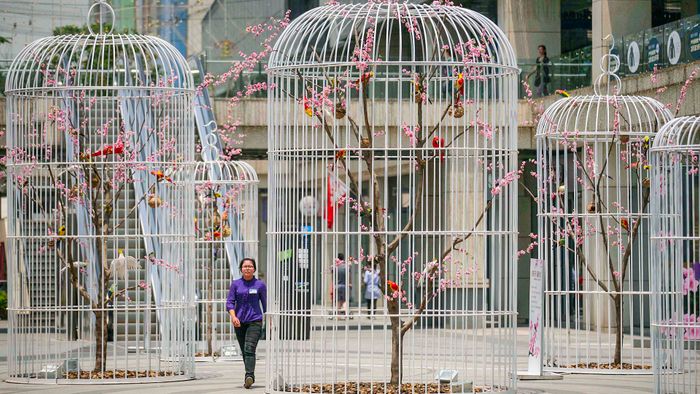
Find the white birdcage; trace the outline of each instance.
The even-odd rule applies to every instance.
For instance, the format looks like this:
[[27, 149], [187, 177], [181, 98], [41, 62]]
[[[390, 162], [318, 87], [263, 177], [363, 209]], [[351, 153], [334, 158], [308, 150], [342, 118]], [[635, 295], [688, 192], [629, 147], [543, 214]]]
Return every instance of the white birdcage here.
[[257, 208], [258, 188], [258, 177], [252, 166], [242, 161], [206, 161], [197, 163], [195, 171], [195, 231], [197, 299], [197, 337], [199, 346], [196, 353], [197, 357], [228, 358], [234, 356], [230, 351], [222, 348], [236, 349], [235, 355], [238, 359], [240, 354], [232, 324], [226, 309], [227, 297], [231, 281], [240, 277], [239, 262], [245, 257], [258, 258], [258, 212]]
[[652, 172], [651, 238], [652, 242], [652, 324], [655, 388], [656, 393], [691, 393], [700, 391], [700, 292], [698, 288], [700, 277], [700, 187], [698, 175], [700, 162], [700, 117], [680, 117], [669, 122], [663, 127], [654, 141], [650, 153]]
[[189, 379], [193, 377], [194, 334], [193, 218], [193, 184], [194, 134], [192, 108], [194, 92], [190, 69], [182, 56], [168, 42], [149, 36], [113, 34], [102, 18], [114, 14], [110, 6], [100, 1], [91, 6], [89, 14], [100, 13], [99, 31], [90, 30], [90, 34], [47, 37], [29, 44], [14, 60], [6, 77], [7, 123], [9, 314], [8, 373], [12, 382], [88, 383], [93, 382], [142, 382]]
[[511, 182], [517, 177], [516, 116], [518, 69], [512, 48], [499, 27], [477, 12], [453, 6], [372, 2], [353, 5], [328, 5], [311, 10], [293, 21], [278, 39], [268, 64], [269, 174], [268, 275], [270, 325], [267, 355], [268, 392], [316, 390], [353, 393], [374, 390], [392, 392], [402, 383], [401, 392], [432, 392], [441, 384], [454, 390], [514, 391], [516, 304], [516, 188]]
[[616, 55], [606, 55], [602, 62], [608, 64], [594, 85], [594, 95], [562, 98], [547, 108], [538, 124], [537, 134], [539, 258], [544, 262], [544, 289], [543, 312], [539, 325], [542, 329], [542, 359], [545, 370], [602, 373], [651, 373], [649, 283], [649, 230], [650, 174], [647, 157], [649, 145], [657, 132], [672, 116], [662, 103], [647, 97], [619, 95], [620, 81], [615, 73], [620, 65]]

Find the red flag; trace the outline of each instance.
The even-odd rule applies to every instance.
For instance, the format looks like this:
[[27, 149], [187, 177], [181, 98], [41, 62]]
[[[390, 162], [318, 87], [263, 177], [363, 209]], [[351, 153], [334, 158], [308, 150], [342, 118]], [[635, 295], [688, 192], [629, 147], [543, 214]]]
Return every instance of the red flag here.
[[335, 175], [333, 171], [330, 171], [327, 179], [327, 203], [326, 218], [329, 230], [332, 228], [334, 221], [334, 215], [335, 207], [341, 197], [345, 196], [349, 190], [348, 186]]
[[334, 206], [335, 202], [334, 201], [333, 194], [331, 186], [331, 179], [329, 174], [327, 181], [327, 206], [326, 217], [328, 229], [332, 228], [334, 220]]

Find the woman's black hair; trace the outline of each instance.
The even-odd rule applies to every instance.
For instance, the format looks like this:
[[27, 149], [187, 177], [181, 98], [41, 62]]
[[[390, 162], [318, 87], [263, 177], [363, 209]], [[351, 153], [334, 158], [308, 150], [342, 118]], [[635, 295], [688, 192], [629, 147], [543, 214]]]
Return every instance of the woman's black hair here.
[[542, 48], [544, 53], [544, 56], [547, 57], [547, 50], [545, 45], [541, 44], [538, 47], [538, 48]]
[[249, 257], [245, 257], [240, 261], [239, 266], [239, 271], [243, 272], [242, 271], [242, 265], [245, 263], [243, 262], [250, 261], [253, 265], [255, 270], [257, 271], [257, 267], [255, 259]]

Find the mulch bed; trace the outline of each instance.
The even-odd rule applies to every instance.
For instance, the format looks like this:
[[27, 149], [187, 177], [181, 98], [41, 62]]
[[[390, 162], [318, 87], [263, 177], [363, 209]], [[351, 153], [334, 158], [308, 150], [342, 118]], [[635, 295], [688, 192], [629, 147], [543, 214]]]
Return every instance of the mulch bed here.
[[175, 376], [180, 374], [175, 372], [155, 371], [152, 370], [148, 371], [119, 370], [109, 370], [105, 371], [90, 371], [68, 372], [65, 377], [67, 379], [113, 379], [136, 378], [149, 378], [169, 376]]
[[648, 370], [652, 369], [652, 365], [642, 365], [626, 363], [597, 363], [594, 362], [590, 363], [586, 363], [572, 364], [563, 368], [593, 369], [616, 370]]
[[[429, 384], [421, 384], [403, 383], [399, 392], [397, 385], [380, 382], [375, 383], [367, 382], [358, 383], [353, 382], [347, 383], [323, 384], [316, 384], [297, 386], [286, 386], [284, 392], [344, 394], [373, 394], [430, 393], [452, 393], [450, 385], [433, 383]], [[475, 393], [506, 391], [496, 387], [476, 387], [472, 390]]]

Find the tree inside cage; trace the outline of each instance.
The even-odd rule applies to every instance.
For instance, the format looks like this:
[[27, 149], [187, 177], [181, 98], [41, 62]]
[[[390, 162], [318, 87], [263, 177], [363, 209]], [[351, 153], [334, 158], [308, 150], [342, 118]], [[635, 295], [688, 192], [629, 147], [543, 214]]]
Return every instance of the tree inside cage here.
[[[191, 276], [193, 230], [191, 220], [193, 213], [191, 176], [194, 147], [193, 120], [191, 108], [194, 91], [190, 71], [182, 56], [166, 41], [147, 36], [110, 34], [101, 24], [98, 33], [48, 37], [29, 44], [13, 61], [7, 79], [8, 202], [12, 213], [8, 220], [10, 260], [10, 327], [9, 374], [13, 381], [31, 381], [36, 379], [67, 380], [137, 379], [142, 381], [192, 378], [193, 374], [191, 321], [193, 317]], [[98, 1], [89, 11], [109, 15], [110, 6]]]
[[[377, 385], [393, 390], [412, 391], [431, 390], [456, 378], [436, 379], [433, 375], [449, 370], [461, 375], [463, 388], [471, 384], [489, 392], [514, 388], [515, 360], [515, 304], [516, 252], [515, 185], [523, 169], [517, 165], [515, 111], [518, 73], [512, 48], [496, 25], [474, 11], [440, 4], [426, 5], [372, 2], [354, 5], [330, 5], [311, 10], [292, 22], [276, 43], [268, 66], [270, 190], [268, 258], [272, 324], [268, 389], [275, 391], [312, 390], [360, 390]], [[318, 354], [317, 340], [328, 344], [331, 348]], [[368, 299], [368, 309], [358, 307], [357, 299]], [[368, 325], [362, 320], [377, 316], [379, 321]], [[373, 303], [383, 309], [373, 315]]]
[[206, 351], [197, 351], [196, 356], [217, 358], [222, 357], [241, 356], [240, 351], [230, 354], [223, 354], [222, 346], [236, 347], [235, 334], [226, 309], [226, 299], [231, 281], [240, 277], [239, 262], [245, 257], [257, 259], [258, 253], [258, 211], [257, 207], [258, 189], [258, 177], [252, 166], [242, 161], [206, 161], [198, 163], [195, 170], [195, 242], [198, 321], [197, 326], [198, 339], [202, 339], [206, 345]]
[[[673, 116], [664, 105], [652, 98], [619, 94], [621, 87], [619, 78], [615, 74], [620, 61], [615, 55], [606, 55], [602, 64], [608, 64], [594, 86], [594, 95], [561, 98], [544, 111], [537, 127], [537, 149], [539, 256], [545, 263], [543, 331], [543, 360], [545, 368], [551, 370], [587, 370], [595, 372], [651, 372], [650, 356], [641, 343], [649, 336], [649, 241], [650, 168], [648, 153], [656, 132]], [[631, 339], [625, 344], [625, 331]]]
[[700, 200], [698, 176], [700, 161], [700, 143], [698, 136], [700, 121], [697, 116], [682, 116], [669, 121], [660, 131], [650, 151], [652, 171], [651, 240], [653, 248], [652, 259], [652, 322], [654, 378], [654, 391], [660, 393], [697, 392], [700, 388], [700, 375], [697, 370], [700, 341], [700, 293], [699, 289], [700, 271], [698, 236], [700, 229]]

